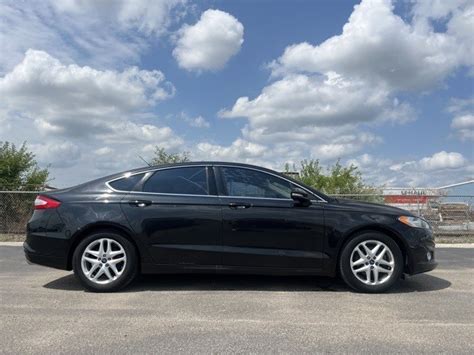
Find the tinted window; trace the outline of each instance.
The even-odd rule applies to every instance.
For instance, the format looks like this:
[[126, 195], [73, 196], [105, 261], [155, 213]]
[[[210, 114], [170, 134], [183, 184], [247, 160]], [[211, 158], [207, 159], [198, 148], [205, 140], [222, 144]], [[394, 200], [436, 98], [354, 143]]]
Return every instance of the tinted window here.
[[134, 175], [127, 177], [126, 177], [110, 182], [109, 185], [116, 190], [125, 191], [131, 191], [139, 181], [143, 178], [144, 174], [136, 174], [138, 175]]
[[148, 179], [144, 185], [143, 190], [145, 192], [161, 193], [184, 194], [205, 195], [209, 194], [207, 180], [206, 167], [184, 167], [182, 168], [175, 168], [157, 171]]
[[237, 196], [269, 198], [276, 198], [289, 199], [291, 191], [294, 187], [290, 182], [270, 174], [248, 169], [238, 168], [232, 168], [222, 167], [221, 169], [226, 189], [229, 196]]

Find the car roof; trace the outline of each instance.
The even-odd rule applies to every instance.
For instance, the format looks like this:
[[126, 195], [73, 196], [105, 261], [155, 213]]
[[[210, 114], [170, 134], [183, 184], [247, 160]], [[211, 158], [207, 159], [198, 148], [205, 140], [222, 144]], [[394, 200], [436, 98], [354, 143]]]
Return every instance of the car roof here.
[[169, 163], [168, 164], [152, 165], [145, 167], [138, 168], [131, 170], [124, 171], [116, 175], [127, 173], [139, 173], [139, 172], [170, 167], [189, 166], [199, 166], [203, 165], [214, 166], [216, 165], [221, 166], [231, 166], [244, 167], [268, 171], [274, 173], [278, 171], [273, 170], [260, 166], [243, 163], [234, 162], [216, 161], [193, 161], [191, 162]]

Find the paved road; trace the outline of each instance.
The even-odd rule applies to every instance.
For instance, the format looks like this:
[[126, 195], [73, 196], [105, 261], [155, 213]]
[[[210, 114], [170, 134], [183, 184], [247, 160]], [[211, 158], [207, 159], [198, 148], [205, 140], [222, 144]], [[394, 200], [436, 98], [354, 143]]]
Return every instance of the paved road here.
[[78, 352], [107, 353], [227, 353], [232, 352], [287, 353], [332, 352], [369, 353], [394, 352], [434, 352], [467, 353], [474, 348], [474, 248], [440, 248], [438, 252], [439, 268], [429, 274], [419, 275], [403, 281], [389, 294], [375, 295], [358, 294], [350, 291], [340, 281], [320, 278], [300, 277], [198, 276], [163, 276], [143, 277], [128, 290], [114, 294], [97, 294], [84, 292], [71, 273], [26, 264], [20, 246], [1, 246], [0, 251], [0, 353], [74, 353]]

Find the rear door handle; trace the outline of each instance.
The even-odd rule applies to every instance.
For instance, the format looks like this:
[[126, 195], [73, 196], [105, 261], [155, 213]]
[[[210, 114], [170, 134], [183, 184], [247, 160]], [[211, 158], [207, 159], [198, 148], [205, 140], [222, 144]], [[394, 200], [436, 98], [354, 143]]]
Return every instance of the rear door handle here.
[[146, 200], [133, 200], [135, 201], [130, 201], [129, 204], [136, 207], [144, 207], [148, 206], [152, 204], [152, 201]]
[[229, 202], [229, 207], [235, 209], [246, 209], [252, 207], [252, 204], [248, 203], [240, 202], [231, 202], [230, 204]]

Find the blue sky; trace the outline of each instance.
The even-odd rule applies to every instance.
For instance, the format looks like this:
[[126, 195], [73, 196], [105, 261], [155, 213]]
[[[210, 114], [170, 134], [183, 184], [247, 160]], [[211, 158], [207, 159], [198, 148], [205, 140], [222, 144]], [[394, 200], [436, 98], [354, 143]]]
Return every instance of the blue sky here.
[[114, 1], [70, 0], [62, 2], [10, 1], [0, 1], [0, 141], [27, 142], [42, 166], [50, 166], [54, 185], [67, 186], [109, 173], [143, 165], [138, 156], [150, 158], [156, 144], [172, 151], [189, 151], [193, 159], [242, 161], [280, 169], [287, 163], [297, 163], [304, 159], [319, 159], [324, 165], [340, 160], [344, 164], [357, 164], [370, 184], [396, 186], [437, 186], [473, 178], [474, 106], [474, 5], [469, 1], [391, 1], [386, 0], [342, 1], [250, 1], [132, 0]]

